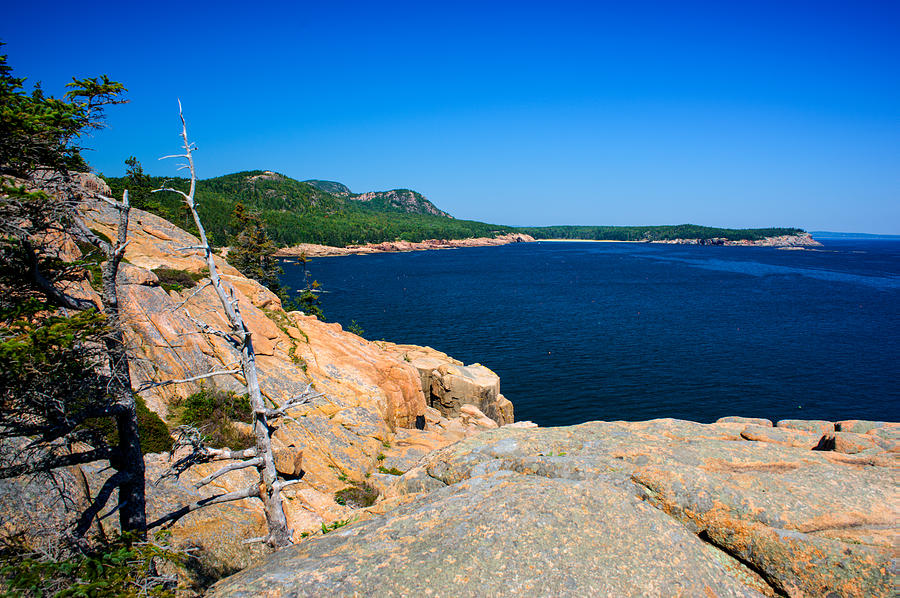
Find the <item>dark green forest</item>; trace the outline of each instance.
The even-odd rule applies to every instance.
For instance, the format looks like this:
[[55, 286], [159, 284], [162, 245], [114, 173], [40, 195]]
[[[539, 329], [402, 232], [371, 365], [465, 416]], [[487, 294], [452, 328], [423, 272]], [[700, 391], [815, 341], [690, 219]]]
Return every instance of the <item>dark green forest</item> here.
[[[488, 237], [517, 232], [528, 234], [536, 238], [637, 241], [667, 240], [681, 238], [725, 238], [731, 240], [754, 239], [803, 232], [795, 228], [732, 229], [706, 227], [688, 224], [667, 226], [573, 226], [515, 227], [462, 220], [422, 213], [400, 212], [383, 201], [358, 202], [350, 199], [349, 189], [340, 183], [314, 180], [303, 182], [258, 169], [198, 181], [196, 194], [200, 215], [214, 244], [224, 245], [240, 231], [234, 229], [232, 214], [236, 205], [241, 203], [262, 222], [269, 238], [278, 246], [311, 243], [338, 246], [400, 240], [453, 239]], [[186, 190], [188, 180], [144, 176], [135, 162], [130, 162], [126, 177], [105, 178], [117, 197], [128, 186], [135, 207], [155, 213], [192, 232], [193, 224], [176, 194], [169, 192], [150, 193], [163, 185]], [[427, 202], [420, 194], [413, 192], [415, 197]]]

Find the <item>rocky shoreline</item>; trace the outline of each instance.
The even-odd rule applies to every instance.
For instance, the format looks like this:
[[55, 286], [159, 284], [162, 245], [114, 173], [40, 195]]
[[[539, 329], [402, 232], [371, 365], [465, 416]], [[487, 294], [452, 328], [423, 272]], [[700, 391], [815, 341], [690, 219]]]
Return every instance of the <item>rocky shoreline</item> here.
[[323, 257], [372, 254], [377, 253], [404, 252], [472, 247], [495, 246], [524, 242], [535, 242], [534, 237], [516, 232], [491, 238], [487, 237], [452, 240], [442, 239], [433, 239], [420, 242], [400, 241], [385, 242], [376, 244], [352, 245], [345, 247], [338, 247], [314, 244], [302, 244], [280, 249], [273, 255], [282, 258], [299, 257], [303, 254], [307, 257]]
[[651, 243], [664, 244], [701, 245], [726, 246], [748, 246], [763, 247], [796, 248], [822, 247], [822, 244], [814, 239], [809, 233], [805, 233], [797, 235], [787, 235], [772, 237], [756, 240], [731, 240], [724, 238], [698, 239], [679, 239], [650, 241]]
[[[396, 252], [404, 252], [504, 245], [512, 243], [539, 241], [529, 235], [517, 233], [511, 233], [491, 238], [486, 237], [455, 240], [433, 239], [420, 242], [398, 241], [340, 247], [315, 244], [302, 244], [279, 249], [274, 255], [279, 258], [316, 257], [325, 257]], [[731, 240], [724, 238], [711, 238], [679, 239], [644, 241], [632, 241], [639, 243], [724, 246], [767, 247], [805, 249], [823, 247], [809, 233], [764, 238], [759, 240]], [[577, 239], [540, 239], [544, 241], [593, 241]], [[607, 242], [623, 242], [621, 241], [603, 241]]]

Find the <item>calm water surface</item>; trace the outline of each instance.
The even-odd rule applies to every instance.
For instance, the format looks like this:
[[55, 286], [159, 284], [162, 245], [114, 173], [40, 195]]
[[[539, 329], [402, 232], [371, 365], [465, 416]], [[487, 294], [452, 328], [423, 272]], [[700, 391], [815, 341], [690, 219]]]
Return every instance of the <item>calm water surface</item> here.
[[[591, 420], [637, 420], [672, 417], [708, 422], [725, 415], [838, 420], [851, 418], [900, 420], [900, 242], [896, 241], [827, 241], [821, 251], [788, 251], [765, 248], [679, 246], [614, 243], [535, 243], [441, 251], [311, 259], [309, 269], [325, 290], [322, 305], [329, 319], [347, 325], [354, 319], [365, 331], [365, 338], [432, 346], [467, 363], [482, 362], [501, 376], [501, 391], [515, 404], [516, 420], [530, 419], [544, 426], [573, 424]], [[284, 281], [295, 288], [301, 285], [302, 268], [286, 262]]]

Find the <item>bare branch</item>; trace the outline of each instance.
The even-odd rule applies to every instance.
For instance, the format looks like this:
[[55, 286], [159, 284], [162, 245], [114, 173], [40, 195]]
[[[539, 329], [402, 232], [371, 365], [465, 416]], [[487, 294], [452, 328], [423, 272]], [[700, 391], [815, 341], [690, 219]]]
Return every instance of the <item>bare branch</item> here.
[[113, 454], [110, 449], [104, 447], [66, 455], [57, 455], [41, 459], [0, 468], [0, 479], [15, 477], [23, 475], [86, 463], [108, 458]]
[[136, 392], [144, 392], [151, 389], [176, 384], [186, 383], [222, 375], [233, 375], [242, 372], [239, 368], [237, 369], [215, 371], [200, 375], [181, 379], [175, 379], [156, 382], [146, 382], [134, 391]]
[[294, 484], [302, 482], [304, 480], [297, 478], [299, 479], [285, 480], [280, 479], [274, 482], [274, 486], [280, 491], [286, 487]]
[[174, 311], [186, 305], [188, 301], [189, 301], [204, 289], [212, 285], [211, 281], [207, 281], [202, 285], [200, 286], [181, 302], [168, 310], [170, 311]]
[[233, 333], [228, 333], [213, 327], [192, 315], [185, 308], [185, 314], [188, 319], [204, 333], [218, 336], [228, 341], [238, 349], [240, 345], [240, 340], [234, 338]]
[[165, 187], [153, 190], [152, 189], [151, 193], [164, 192], [172, 192], [176, 193], [180, 195], [187, 200], [188, 199], [188, 195], [182, 191], [172, 188]]
[[236, 463], [230, 464], [220, 469], [195, 483], [194, 487], [199, 489], [203, 486], [208, 484], [218, 478], [230, 472], [250, 467], [256, 467], [262, 464], [263, 460], [258, 457], [248, 461], [244, 461]]
[[223, 449], [207, 448], [206, 450], [209, 456], [209, 460], [216, 461], [216, 460], [243, 459], [257, 456], [256, 448], [250, 448], [238, 451], [233, 451], [229, 449]]
[[244, 489], [199, 500], [183, 507], [164, 516], [149, 524], [147, 528], [152, 528], [164, 525], [168, 526], [173, 524], [178, 520], [191, 512], [207, 506], [235, 501], [256, 496], [259, 497], [259, 488], [255, 485]]
[[[211, 284], [216, 293], [230, 327], [230, 333], [219, 332], [188, 313], [187, 317], [196, 324], [199, 330], [223, 337], [240, 352], [241, 372], [245, 381], [254, 417], [253, 426], [256, 443], [256, 455], [259, 483], [251, 491], [263, 501], [269, 532], [266, 540], [273, 548], [291, 544], [291, 535], [284, 512], [277, 471], [275, 467], [271, 436], [273, 427], [267, 422], [267, 409], [260, 387], [252, 336], [242, 317], [235, 290], [226, 286], [221, 278], [207, 236], [196, 207], [195, 194], [197, 180], [192, 151], [197, 147], [188, 140], [186, 123], [179, 99], [179, 113], [182, 122], [183, 158], [187, 159], [184, 167], [190, 171], [190, 186], [187, 192], [178, 191], [183, 198], [197, 229], [201, 249], [205, 254]], [[192, 452], [176, 464], [175, 468], [186, 466], [209, 455], [202, 447], [202, 435], [197, 431], [191, 438], [184, 438], [192, 445]]]

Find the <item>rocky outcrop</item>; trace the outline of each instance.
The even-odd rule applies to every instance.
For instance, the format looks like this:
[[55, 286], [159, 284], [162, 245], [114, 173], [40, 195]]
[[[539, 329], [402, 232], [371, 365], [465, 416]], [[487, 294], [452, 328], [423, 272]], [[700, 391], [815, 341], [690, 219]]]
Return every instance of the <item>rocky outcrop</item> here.
[[[471, 437], [432, 453], [393, 483], [398, 493], [413, 492], [417, 497], [387, 513], [296, 545], [214, 586], [211, 596], [385, 595], [524, 596], [565, 595], [666, 596], [893, 596], [898, 514], [897, 443], [851, 455], [784, 444], [764, 438], [747, 440], [745, 429], [767, 427], [735, 420], [706, 425], [672, 419], [643, 422], [594, 422], [562, 428], [522, 429], [506, 426]], [[897, 428], [885, 424], [859, 436], [890, 436]], [[813, 434], [797, 427], [767, 429]]]
[[453, 219], [450, 214], [439, 209], [430, 201], [419, 193], [408, 189], [396, 189], [387, 191], [366, 192], [359, 194], [348, 194], [347, 197], [352, 200], [364, 203], [374, 203], [386, 211], [396, 211], [408, 213], [433, 215]]
[[457, 417], [467, 405], [473, 405], [486, 415], [501, 425], [513, 422], [513, 404], [499, 393], [499, 376], [481, 364], [474, 364], [469, 366], [443, 365], [432, 372], [430, 399], [431, 406], [436, 408], [447, 417]]
[[322, 257], [393, 252], [402, 252], [472, 247], [495, 246], [524, 242], [532, 242], [536, 240], [529, 235], [518, 233], [511, 233], [494, 237], [487, 237], [463, 239], [435, 239], [418, 242], [402, 241], [392, 241], [375, 244], [357, 245], [352, 245], [345, 247], [336, 247], [312, 244], [301, 244], [294, 246], [280, 249], [274, 254], [278, 257], [290, 258], [304, 255], [308, 257]]
[[382, 348], [396, 355], [415, 367], [419, 373], [423, 392], [429, 406], [435, 408], [446, 418], [455, 418], [461, 415], [465, 406], [473, 406], [481, 413], [501, 425], [512, 424], [514, 420], [512, 403], [499, 393], [499, 376], [485, 366], [476, 363], [466, 366], [461, 362], [429, 347], [381, 343]]

